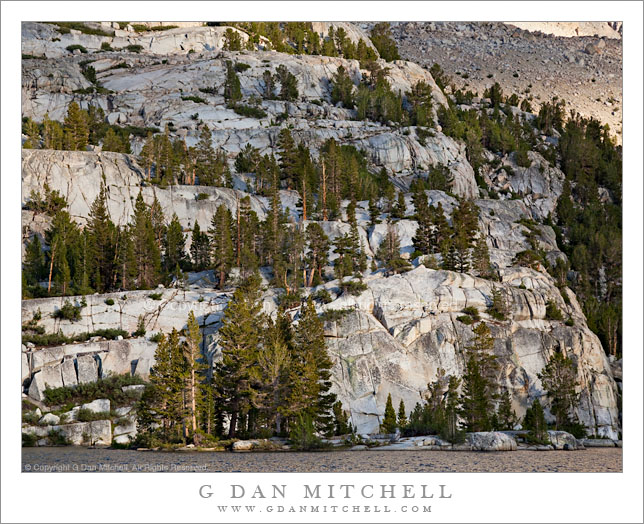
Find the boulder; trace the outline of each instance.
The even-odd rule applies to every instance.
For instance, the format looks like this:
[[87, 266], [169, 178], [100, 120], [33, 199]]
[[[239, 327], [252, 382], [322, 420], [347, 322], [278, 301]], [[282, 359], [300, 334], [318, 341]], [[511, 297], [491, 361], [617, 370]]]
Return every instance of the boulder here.
[[232, 451], [237, 452], [245, 452], [250, 451], [254, 448], [256, 443], [254, 441], [246, 440], [242, 440], [232, 443]]
[[83, 355], [76, 358], [78, 373], [78, 383], [81, 384], [97, 381], [98, 377], [98, 369], [96, 359], [90, 355]]
[[67, 359], [62, 362], [61, 367], [61, 373], [63, 385], [66, 387], [77, 386], [78, 382], [75, 365], [73, 359]]
[[587, 448], [596, 447], [606, 447], [610, 448], [612, 447], [616, 447], [615, 441], [608, 439], [578, 439], [578, 443], [582, 445]]
[[60, 417], [57, 416], [52, 413], [48, 413], [39, 419], [39, 424], [46, 425], [57, 425], [60, 421]]
[[44, 395], [45, 385], [43, 379], [42, 371], [38, 371], [33, 375], [29, 386], [28, 393], [29, 397], [39, 401], [43, 401], [45, 399]]
[[93, 413], [110, 413], [110, 399], [96, 399], [96, 400], [82, 405], [80, 409], [85, 409], [90, 411]]
[[550, 441], [552, 445], [555, 450], [575, 450], [579, 449], [579, 446], [577, 440], [574, 436], [569, 433], [562, 431], [554, 431], [550, 430], [552, 431], [548, 431], [548, 436]]
[[510, 436], [500, 432], [475, 432], [473, 433], [468, 433], [466, 437], [466, 442], [471, 446], [472, 450], [479, 451], [513, 451], [517, 449], [517, 442]]
[[128, 392], [132, 392], [140, 394], [142, 394], [145, 389], [146, 385], [144, 384], [136, 384], [134, 385], [123, 386], [121, 391]]
[[115, 436], [127, 434], [132, 436], [132, 437], [136, 436], [137, 428], [137, 424], [136, 417], [132, 416], [128, 416], [130, 417], [125, 417], [119, 420], [117, 425], [114, 427], [113, 432]]

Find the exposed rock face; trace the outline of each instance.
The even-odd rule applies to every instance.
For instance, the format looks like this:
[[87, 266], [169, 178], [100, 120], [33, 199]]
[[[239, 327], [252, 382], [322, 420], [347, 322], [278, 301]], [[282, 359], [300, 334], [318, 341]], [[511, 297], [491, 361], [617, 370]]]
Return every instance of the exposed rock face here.
[[[584, 316], [575, 300], [566, 305], [550, 278], [535, 271], [524, 269], [503, 271], [503, 284], [497, 284], [507, 295], [513, 317], [507, 322], [494, 322], [484, 313], [491, 300], [492, 283], [460, 274], [443, 271], [432, 271], [421, 266], [405, 274], [384, 279], [366, 279], [369, 289], [358, 297], [342, 296], [324, 309], [355, 308], [353, 312], [336, 322], [327, 323], [325, 327], [329, 347], [335, 361], [333, 372], [336, 391], [361, 432], [376, 432], [383, 416], [386, 397], [390, 392], [396, 405], [402, 398], [410, 411], [441, 367], [449, 374], [463, 375], [465, 348], [473, 336], [470, 328], [455, 319], [466, 306], [476, 307], [488, 323], [496, 340], [494, 351], [502, 366], [500, 383], [510, 391], [517, 414], [522, 415], [532, 400], [544, 395], [538, 375], [554, 350], [561, 350], [576, 362], [581, 390], [581, 401], [578, 413], [581, 420], [600, 434], [615, 437], [619, 425], [616, 388], [608, 362], [598, 339], [585, 325]], [[545, 319], [546, 300], [555, 300], [558, 306], [576, 320], [573, 327]], [[528, 289], [518, 289], [520, 282]]]
[[477, 432], [473, 433], [468, 433], [466, 439], [467, 443], [471, 446], [472, 450], [477, 451], [513, 451], [517, 449], [517, 442], [510, 436], [500, 432]]
[[621, 39], [621, 23], [601, 22], [505, 22], [509, 25], [514, 26], [527, 31], [535, 32], [535, 31], [556, 36], [566, 37], [589, 36], [596, 36], [614, 39]]
[[[112, 437], [111, 422], [108, 420], [98, 420], [98, 421], [75, 423], [50, 426], [46, 428], [35, 426], [29, 426], [21, 428], [23, 432], [33, 434], [40, 437], [47, 437], [50, 431], [61, 434], [71, 445], [90, 445], [109, 446], [112, 442]], [[43, 439], [42, 445], [49, 445], [48, 439]]]

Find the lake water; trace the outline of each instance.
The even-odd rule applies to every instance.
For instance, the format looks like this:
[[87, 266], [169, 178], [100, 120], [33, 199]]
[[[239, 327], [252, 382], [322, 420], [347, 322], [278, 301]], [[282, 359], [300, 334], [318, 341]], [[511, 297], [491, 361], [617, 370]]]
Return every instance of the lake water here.
[[275, 452], [232, 453], [228, 452], [174, 452], [96, 449], [78, 447], [22, 448], [22, 470], [26, 472], [225, 472], [343, 472], [622, 472], [622, 448], [594, 448], [577, 451], [539, 451], [483, 452], [411, 450], [389, 451]]

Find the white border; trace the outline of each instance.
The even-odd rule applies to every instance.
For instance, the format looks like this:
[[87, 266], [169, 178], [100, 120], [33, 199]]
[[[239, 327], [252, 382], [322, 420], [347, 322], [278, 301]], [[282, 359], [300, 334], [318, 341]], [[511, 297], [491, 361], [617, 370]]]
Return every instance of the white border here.
[[[447, 484], [454, 495], [452, 500], [435, 502], [433, 514], [317, 514], [262, 513], [265, 522], [386, 521], [497, 522], [542, 522], [563, 521], [604, 522], [642, 522], [642, 168], [642, 2], [207, 2], [2, 2], [2, 178], [2, 244], [2, 340], [2, 476], [1, 522], [216, 522], [232, 518], [231, 514], [221, 515], [213, 511], [213, 502], [197, 498], [199, 485], [227, 486], [232, 483], [287, 483], [291, 486], [306, 483], [368, 483]], [[20, 202], [20, 146], [18, 128], [20, 117], [20, 20], [149, 20], [161, 20], [454, 20], [620, 20], [624, 22], [624, 260], [624, 354], [624, 410], [625, 428], [624, 473], [620, 474], [241, 474], [127, 474], [55, 475], [20, 473], [18, 377], [20, 333]], [[239, 514], [240, 521], [251, 521], [253, 515]]]

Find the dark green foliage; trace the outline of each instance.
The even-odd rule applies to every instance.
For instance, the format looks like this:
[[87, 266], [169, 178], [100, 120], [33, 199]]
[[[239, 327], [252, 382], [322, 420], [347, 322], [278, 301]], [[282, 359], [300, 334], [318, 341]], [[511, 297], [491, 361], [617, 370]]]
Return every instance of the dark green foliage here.
[[462, 315], [457, 317], [457, 320], [464, 324], [469, 325], [473, 324], [474, 322], [473, 318], [471, 316], [467, 315]]
[[73, 29], [79, 31], [84, 34], [100, 36], [105, 36], [114, 37], [114, 31], [106, 31], [101, 29], [93, 28], [89, 27], [83, 23], [79, 22], [45, 22], [50, 23], [56, 26], [59, 33], [64, 34], [70, 33], [70, 30]]
[[487, 312], [494, 318], [500, 321], [507, 320], [509, 313], [509, 308], [503, 291], [499, 288], [492, 288], [492, 303]]
[[395, 412], [392, 401], [391, 394], [388, 395], [385, 408], [384, 417], [380, 425], [380, 432], [390, 434], [395, 433], [397, 427], [396, 412]]
[[163, 296], [163, 293], [159, 292], [160, 293], [153, 293], [147, 296], [151, 299], [157, 301], [161, 300]]
[[23, 431], [22, 436], [22, 447], [31, 447], [35, 446], [36, 442], [37, 442], [38, 438], [35, 434], [31, 433], [24, 433]]
[[391, 34], [391, 29], [389, 23], [385, 22], [375, 24], [370, 33], [370, 39], [380, 55], [380, 57], [389, 62], [400, 59], [400, 56], [398, 52], [397, 46]]
[[280, 85], [280, 91], [278, 97], [280, 100], [289, 101], [294, 101], [298, 99], [298, 86], [296, 77], [291, 73], [290, 73], [284, 65], [279, 65], [276, 71], [276, 75]]
[[233, 51], [240, 51], [242, 48], [242, 40], [240, 34], [236, 31], [231, 28], [227, 28], [224, 37], [224, 50]]
[[546, 319], [551, 320], [559, 321], [563, 321], [563, 314], [558, 308], [555, 302], [549, 299], [546, 305]]
[[559, 429], [574, 422], [572, 416], [579, 402], [579, 393], [575, 392], [579, 384], [576, 382], [577, 372], [576, 367], [571, 359], [566, 357], [560, 352], [554, 352], [542, 372], [537, 375], [541, 381], [550, 403], [550, 411], [555, 417], [555, 429]]
[[307, 451], [321, 447], [322, 441], [317, 435], [312, 416], [308, 413], [298, 414], [289, 435], [289, 439], [291, 443], [291, 447], [295, 450], [300, 451]]
[[338, 102], [342, 102], [342, 105], [346, 108], [353, 108], [354, 104], [354, 99], [353, 95], [354, 87], [353, 81], [343, 66], [339, 66], [331, 81], [331, 100], [333, 104], [337, 104]]
[[95, 382], [85, 383], [72, 387], [50, 388], [46, 388], [44, 392], [45, 404], [49, 406], [56, 405], [64, 405], [69, 403], [80, 404], [87, 403], [100, 398], [106, 398], [110, 400], [111, 404], [115, 407], [131, 404], [133, 401], [138, 399], [138, 393], [131, 391], [123, 391], [122, 387], [130, 385], [143, 384], [144, 382], [139, 376], [125, 375], [115, 375], [100, 379]]
[[405, 405], [403, 399], [401, 398], [398, 409], [397, 422], [398, 427], [402, 429], [406, 426], [408, 422]]
[[467, 348], [467, 357], [465, 373], [463, 379], [463, 387], [461, 413], [468, 431], [490, 431], [493, 425], [492, 420], [494, 402], [497, 398], [497, 385], [496, 375], [498, 368], [496, 357], [492, 352], [494, 345], [494, 340], [487, 325], [482, 322], [473, 329], [474, 338]]
[[66, 47], [67, 50], [71, 52], [76, 51], [74, 50], [79, 50], [82, 52], [81, 53], [85, 54], [87, 53], [87, 49], [83, 46], [79, 44], [74, 44]]
[[339, 400], [333, 405], [334, 423], [334, 435], [345, 435], [349, 434], [353, 432], [353, 428], [349, 422], [349, 417], [348, 412], [342, 409], [342, 404]]
[[200, 97], [198, 96], [192, 95], [190, 96], [182, 96], [181, 99], [185, 101], [192, 101], [196, 103], [205, 104], [207, 104], [207, 101]]
[[241, 85], [233, 64], [231, 60], [227, 60], [225, 65], [226, 67], [226, 77], [224, 85], [224, 97], [230, 106], [234, 105], [242, 99]]
[[106, 305], [110, 306], [114, 305], [115, 302], [114, 301], [112, 298], [109, 298], [104, 301]]
[[528, 441], [541, 444], [549, 444], [549, 439], [547, 431], [547, 426], [543, 409], [538, 399], [534, 399], [532, 406], [527, 409], [522, 424], [523, 429], [529, 430]]
[[72, 444], [64, 435], [60, 430], [51, 429], [48, 434], [49, 444], [53, 446], [66, 446]]
[[81, 311], [83, 306], [79, 304], [74, 305], [68, 300], [66, 300], [63, 306], [53, 312], [51, 316], [55, 319], [74, 321], [80, 320], [81, 316]]
[[261, 108], [248, 105], [240, 104], [235, 104], [232, 108], [236, 113], [242, 116], [258, 119], [265, 118], [268, 114]]
[[329, 321], [336, 321], [340, 320], [353, 311], [352, 309], [348, 308], [344, 309], [327, 309], [320, 315], [320, 319], [325, 322]]
[[351, 280], [349, 281], [343, 281], [341, 285], [343, 292], [346, 292], [351, 295], [357, 296], [361, 295], [365, 291], [366, 291], [368, 287], [365, 283], [360, 280]]
[[82, 408], [77, 412], [76, 419], [80, 422], [89, 422], [99, 420], [110, 420], [110, 412], [95, 412], [89, 409]]
[[501, 395], [499, 404], [496, 415], [497, 425], [496, 430], [513, 430], [518, 422], [518, 419], [512, 407], [510, 394], [506, 389]]
[[433, 127], [432, 110], [432, 94], [431, 87], [423, 81], [419, 81], [412, 86], [412, 90], [406, 94], [407, 101], [410, 107], [409, 111], [411, 124], [416, 126]]
[[136, 44], [132, 44], [125, 47], [126, 50], [135, 53], [139, 53], [142, 51], [143, 47], [140, 45]]

